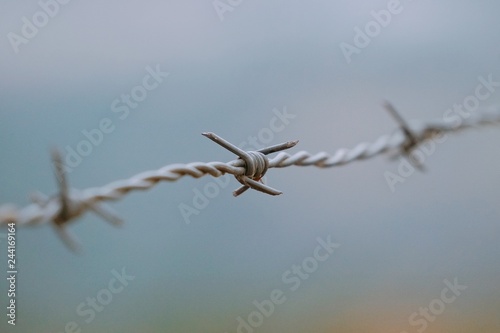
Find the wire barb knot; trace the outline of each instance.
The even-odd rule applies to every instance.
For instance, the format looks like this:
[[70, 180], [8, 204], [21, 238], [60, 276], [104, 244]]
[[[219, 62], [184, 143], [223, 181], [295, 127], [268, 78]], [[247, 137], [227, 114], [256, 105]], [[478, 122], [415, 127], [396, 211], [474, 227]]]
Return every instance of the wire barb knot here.
[[[260, 152], [256, 151], [250, 151], [245, 153], [248, 154], [244, 160], [246, 173], [243, 175], [235, 175], [235, 177], [243, 186], [236, 190], [233, 194], [237, 196], [241, 194], [249, 188], [253, 188], [259, 190], [258, 188], [255, 188], [255, 184], [249, 184], [249, 180], [250, 181], [260, 182], [264, 186], [262, 179], [266, 173], [269, 167], [269, 161], [266, 155]], [[282, 192], [275, 190], [268, 186], [265, 187], [270, 191], [264, 192], [273, 195], [277, 195], [282, 193]], [[270, 192], [272, 189], [273, 193]]]
[[385, 101], [384, 106], [389, 113], [395, 120], [399, 124], [402, 131], [406, 139], [401, 145], [401, 153], [406, 156], [415, 167], [421, 171], [425, 171], [425, 168], [423, 164], [417, 161], [412, 158], [412, 152], [423, 142], [438, 134], [437, 130], [432, 128], [428, 129], [420, 136], [414, 133], [410, 128], [407, 123], [396, 110], [390, 102]]
[[267, 157], [263, 153], [256, 151], [248, 151], [247, 154], [249, 158], [245, 161], [246, 172], [245, 175], [253, 179], [259, 179], [263, 177], [267, 171], [269, 166], [269, 161]]
[[264, 184], [262, 178], [266, 173], [269, 167], [269, 161], [266, 155], [275, 152], [291, 148], [296, 145], [298, 141], [287, 142], [273, 146], [268, 147], [255, 151], [244, 151], [222, 138], [213, 133], [210, 132], [201, 134], [210, 139], [233, 153], [239, 156], [238, 160], [242, 160], [245, 173], [240, 175], [235, 173], [235, 178], [243, 185], [232, 193], [235, 197], [240, 195], [250, 188], [271, 195], [277, 195], [282, 194], [282, 192]]
[[91, 202], [87, 202], [81, 198], [80, 192], [76, 190], [70, 190], [68, 184], [62, 162], [61, 153], [56, 149], [52, 149], [52, 159], [54, 166], [54, 171], [59, 187], [59, 193], [53, 197], [49, 197], [40, 192], [33, 192], [30, 199], [41, 208], [45, 208], [49, 206], [57, 207], [57, 211], [52, 216], [52, 221], [56, 231], [68, 248], [75, 252], [79, 252], [80, 245], [74, 236], [67, 230], [66, 225], [71, 221], [82, 215], [87, 211], [90, 210], [107, 221], [116, 226], [121, 225], [122, 220], [113, 213], [97, 203]]

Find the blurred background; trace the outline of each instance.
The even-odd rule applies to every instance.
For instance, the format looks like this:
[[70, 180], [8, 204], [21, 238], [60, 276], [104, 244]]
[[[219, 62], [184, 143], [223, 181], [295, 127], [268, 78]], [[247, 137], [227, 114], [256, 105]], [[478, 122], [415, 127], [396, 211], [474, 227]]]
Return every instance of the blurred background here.
[[[334, 152], [394, 131], [398, 127], [382, 107], [382, 100], [390, 100], [406, 119], [442, 119], [446, 111], [476, 92], [480, 77], [500, 80], [499, 3], [495, 1], [291, 1], [106, 1], [72, 1], [66, 4], [48, 0], [19, 2], [3, 1], [0, 12], [0, 203], [29, 204], [28, 195], [33, 189], [53, 195], [57, 190], [48, 150], [57, 145], [73, 165], [67, 173], [71, 187], [82, 189], [101, 185], [173, 163], [232, 160], [234, 156], [199, 134], [210, 130], [236, 144], [253, 142], [261, 146], [299, 139], [301, 143], [291, 151]], [[232, 177], [192, 179], [187, 177], [173, 183], [162, 183], [148, 192], [134, 192], [112, 206], [126, 222], [117, 230], [90, 213], [69, 226], [83, 244], [83, 253], [77, 256], [66, 248], [49, 225], [18, 228], [17, 324], [13, 328], [2, 313], [0, 332], [425, 332], [499, 332], [500, 299], [500, 176], [499, 128], [491, 127], [452, 135], [425, 159], [426, 173], [415, 172], [391, 189], [384, 176], [387, 171], [397, 174], [400, 161], [383, 156], [333, 169], [291, 167], [267, 172], [267, 183], [285, 193], [275, 198], [251, 190], [236, 199], [230, 193], [240, 185]], [[320, 238], [340, 245], [323, 261], [311, 260]], [[475, 112], [500, 105], [500, 92], [494, 90]], [[1, 267], [6, 273], [7, 257], [5, 239], [0, 238]], [[7, 306], [7, 280], [0, 279], [2, 309]], [[281, 291], [280, 304], [268, 305], [275, 290]], [[198, 192], [212, 196], [194, 204]], [[127, 279], [119, 283], [115, 276], [126, 272]], [[94, 143], [90, 143], [85, 133], [94, 133]], [[459, 284], [454, 294], [448, 285]]]

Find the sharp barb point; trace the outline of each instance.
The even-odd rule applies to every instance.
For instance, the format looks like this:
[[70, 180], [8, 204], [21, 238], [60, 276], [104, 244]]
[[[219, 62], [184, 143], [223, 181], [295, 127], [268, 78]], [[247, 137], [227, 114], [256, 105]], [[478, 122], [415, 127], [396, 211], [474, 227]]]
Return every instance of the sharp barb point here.
[[80, 244], [72, 234], [63, 226], [56, 225], [55, 228], [56, 232], [67, 247], [69, 249], [76, 254], [82, 253], [81, 252], [81, 246]]

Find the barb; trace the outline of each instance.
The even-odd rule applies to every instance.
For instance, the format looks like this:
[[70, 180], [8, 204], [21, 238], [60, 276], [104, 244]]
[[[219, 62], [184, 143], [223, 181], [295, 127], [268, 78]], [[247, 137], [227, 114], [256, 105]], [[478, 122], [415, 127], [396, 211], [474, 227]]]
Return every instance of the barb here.
[[[82, 190], [69, 189], [62, 165], [60, 154], [54, 150], [52, 156], [59, 187], [59, 194], [49, 197], [37, 192], [31, 196], [33, 203], [23, 208], [18, 208], [11, 204], [0, 205], [0, 225], [14, 222], [19, 225], [38, 225], [51, 222], [69, 247], [76, 250], [78, 248], [74, 240], [65, 229], [66, 225], [88, 211], [92, 211], [113, 225], [119, 225], [123, 222], [115, 214], [101, 206], [102, 202], [119, 200], [132, 191], [149, 189], [163, 181], [176, 181], [185, 176], [199, 178], [208, 175], [219, 177], [227, 173], [233, 175], [243, 185], [232, 194], [238, 196], [250, 188], [272, 195], [280, 194], [281, 192], [262, 183], [261, 178], [271, 168], [283, 168], [291, 166], [315, 166], [321, 168], [326, 168], [344, 165], [359, 160], [365, 160], [390, 151], [410, 152], [423, 142], [441, 134], [460, 131], [469, 128], [500, 124], [500, 113], [496, 112], [479, 114], [464, 120], [459, 124], [452, 124], [440, 121], [410, 126], [404, 121], [390, 104], [386, 104], [386, 108], [395, 118], [401, 126], [400, 130], [388, 135], [383, 135], [372, 143], [361, 143], [351, 149], [339, 149], [333, 155], [323, 152], [312, 154], [305, 151], [289, 154], [281, 151], [294, 147], [298, 141], [292, 141], [262, 149], [255, 152], [245, 152], [213, 133], [202, 134], [240, 157], [227, 163], [219, 162], [199, 162], [168, 165], [157, 170], [144, 172], [130, 178], [114, 182], [104, 186]], [[266, 156], [277, 152], [276, 156], [270, 159]]]
[[245, 167], [246, 171], [244, 175], [235, 175], [235, 178], [243, 185], [232, 193], [235, 197], [240, 195], [250, 188], [252, 188], [258, 191], [272, 195], [278, 195], [283, 193], [263, 184], [262, 179], [269, 167], [269, 161], [266, 155], [275, 152], [291, 148], [295, 146], [298, 142], [298, 141], [287, 142], [255, 151], [246, 152], [213, 133], [207, 132], [209, 133], [201, 133], [205, 136], [228, 150], [239, 156], [245, 163]]
[[59, 204], [58, 210], [52, 211], [50, 220], [53, 224], [57, 233], [68, 248], [75, 252], [79, 252], [80, 244], [77, 240], [66, 228], [66, 224], [82, 215], [88, 210], [92, 211], [115, 226], [121, 225], [122, 221], [116, 215], [95, 202], [87, 202], [79, 200], [68, 188], [68, 184], [64, 170], [60, 153], [57, 149], [53, 149], [51, 153], [54, 166], [54, 170], [58, 183], [59, 189], [59, 193], [55, 196], [51, 198], [40, 192], [35, 192], [31, 194], [31, 200], [42, 209], [49, 209], [48, 206], [54, 202]]
[[[392, 104], [385, 100], [384, 105], [386, 109], [399, 125], [407, 140], [402, 144], [400, 154], [405, 156], [412, 162], [411, 153], [417, 148], [419, 144], [427, 139], [424, 137], [417, 137], [409, 127], [405, 120], [401, 116], [392, 105]], [[413, 164], [421, 171], [425, 171], [424, 165], [417, 161]]]

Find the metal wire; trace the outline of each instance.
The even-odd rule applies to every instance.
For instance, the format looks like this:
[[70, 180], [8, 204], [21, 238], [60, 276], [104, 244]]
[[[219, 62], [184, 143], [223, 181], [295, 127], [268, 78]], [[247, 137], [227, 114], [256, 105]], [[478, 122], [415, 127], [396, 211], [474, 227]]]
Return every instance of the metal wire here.
[[[274, 195], [282, 193], [263, 184], [261, 178], [269, 168], [283, 168], [291, 166], [313, 166], [321, 168], [327, 168], [349, 164], [355, 161], [368, 159], [390, 151], [396, 151], [406, 156], [420, 144], [436, 136], [469, 128], [478, 128], [483, 126], [500, 124], [500, 111], [473, 115], [457, 124], [441, 121], [408, 125], [402, 120], [398, 121], [402, 127], [391, 134], [382, 136], [371, 143], [363, 142], [350, 149], [340, 149], [332, 154], [321, 152], [314, 154], [302, 151], [291, 154], [280, 152], [270, 160], [266, 155], [293, 147], [299, 141], [293, 141], [262, 149], [257, 152], [245, 152], [212, 133], [202, 133], [212, 140], [240, 156], [240, 158], [227, 162], [199, 162], [168, 165], [157, 170], [143, 172], [130, 178], [113, 182], [104, 186], [80, 190], [68, 188], [59, 154], [53, 151], [53, 159], [60, 189], [57, 195], [48, 197], [38, 192], [31, 196], [33, 203], [23, 208], [18, 208], [11, 204], [0, 205], [0, 224], [15, 223], [19, 226], [28, 225], [37, 225], [52, 222], [70, 248], [76, 248], [70, 237], [63, 228], [67, 222], [71, 221], [90, 210], [116, 226], [122, 222], [115, 214], [100, 204], [121, 199], [130, 192], [140, 190], [148, 190], [160, 182], [167, 181], [172, 182], [186, 176], [197, 178], [207, 175], [219, 177], [225, 174], [232, 174], [243, 186], [234, 192], [235, 197], [250, 188]], [[395, 109], [388, 105], [391, 114], [395, 114]]]

